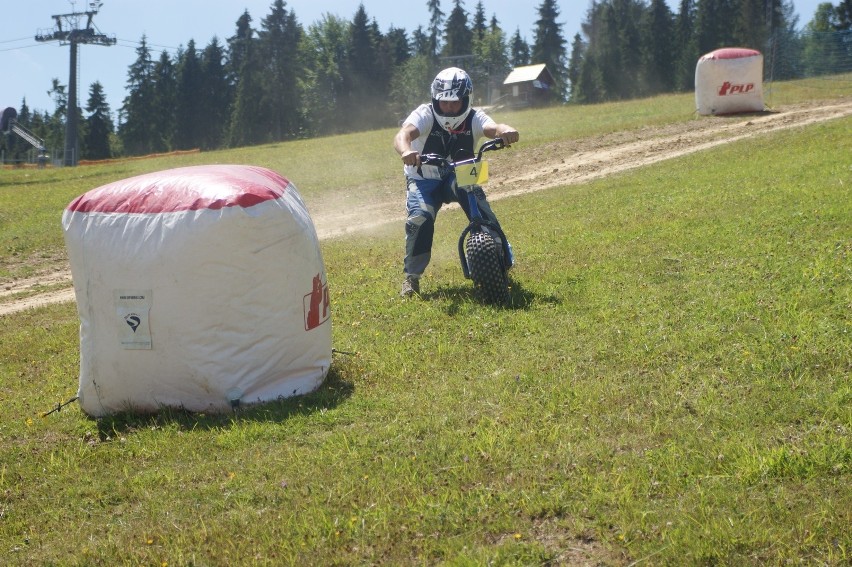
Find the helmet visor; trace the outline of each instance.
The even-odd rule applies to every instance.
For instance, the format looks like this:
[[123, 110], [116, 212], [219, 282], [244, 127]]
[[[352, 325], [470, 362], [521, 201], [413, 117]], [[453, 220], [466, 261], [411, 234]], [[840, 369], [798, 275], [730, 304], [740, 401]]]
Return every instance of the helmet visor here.
[[467, 109], [469, 105], [463, 100], [456, 98], [451, 99], [445, 98], [436, 100], [435, 103], [437, 107], [438, 114], [442, 116], [453, 117], [462, 115]]

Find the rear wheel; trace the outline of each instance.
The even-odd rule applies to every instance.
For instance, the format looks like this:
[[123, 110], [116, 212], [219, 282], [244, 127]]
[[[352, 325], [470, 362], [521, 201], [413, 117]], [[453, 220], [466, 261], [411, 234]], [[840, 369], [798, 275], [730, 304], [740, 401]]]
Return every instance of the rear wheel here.
[[483, 231], [470, 233], [466, 242], [466, 257], [471, 277], [477, 290], [485, 302], [495, 304], [508, 304], [510, 298], [508, 276], [504, 268], [500, 248], [491, 235]]

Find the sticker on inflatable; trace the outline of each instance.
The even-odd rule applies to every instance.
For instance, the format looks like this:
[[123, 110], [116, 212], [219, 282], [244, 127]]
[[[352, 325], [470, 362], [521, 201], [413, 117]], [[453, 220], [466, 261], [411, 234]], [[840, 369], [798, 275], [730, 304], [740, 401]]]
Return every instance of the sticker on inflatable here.
[[458, 186], [477, 185], [483, 185], [488, 179], [488, 162], [483, 161], [455, 167]]
[[313, 279], [312, 292], [304, 296], [305, 330], [308, 331], [318, 327], [330, 318], [330, 304], [328, 284], [322, 280], [322, 274], [318, 273]]
[[152, 342], [149, 318], [152, 296], [152, 290], [114, 290], [114, 298], [116, 313], [116, 322], [118, 333], [118, 338], [122, 347], [127, 350], [152, 350]]

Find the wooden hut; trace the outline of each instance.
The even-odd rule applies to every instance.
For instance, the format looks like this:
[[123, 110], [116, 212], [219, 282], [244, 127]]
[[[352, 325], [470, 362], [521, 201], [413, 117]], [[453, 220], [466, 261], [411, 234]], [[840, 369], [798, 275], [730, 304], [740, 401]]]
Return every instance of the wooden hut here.
[[514, 68], [504, 81], [500, 99], [505, 104], [516, 107], [535, 106], [544, 104], [552, 101], [553, 95], [552, 91], [555, 81], [544, 63]]

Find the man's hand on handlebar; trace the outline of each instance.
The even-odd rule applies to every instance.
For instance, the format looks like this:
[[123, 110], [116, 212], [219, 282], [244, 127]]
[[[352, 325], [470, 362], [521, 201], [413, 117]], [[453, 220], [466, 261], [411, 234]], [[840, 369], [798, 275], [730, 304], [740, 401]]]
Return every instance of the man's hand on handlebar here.
[[510, 145], [519, 141], [519, 132], [514, 129], [508, 129], [499, 133], [498, 137], [502, 139], [506, 145]]
[[404, 164], [407, 165], [418, 167], [421, 165], [421, 160], [419, 151], [414, 150], [408, 150], [401, 154], [401, 158]]

